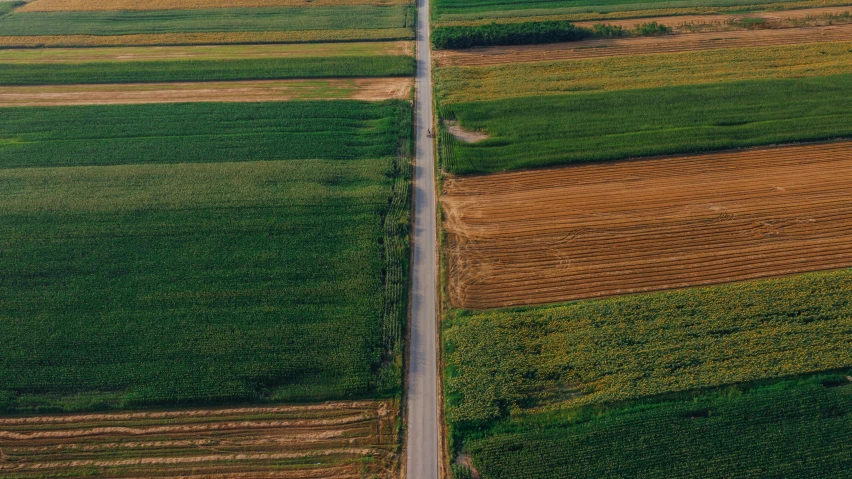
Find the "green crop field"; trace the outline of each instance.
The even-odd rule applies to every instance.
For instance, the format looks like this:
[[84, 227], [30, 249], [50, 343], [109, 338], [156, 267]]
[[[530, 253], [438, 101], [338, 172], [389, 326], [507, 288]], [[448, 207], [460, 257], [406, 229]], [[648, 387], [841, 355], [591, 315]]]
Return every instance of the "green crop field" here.
[[13, 12], [0, 18], [0, 36], [81, 35], [115, 35], [169, 33], [294, 31], [368, 29], [395, 29], [413, 26], [412, 12], [410, 6], [398, 5], [382, 7], [366, 5], [303, 8], [299, 7], [195, 10], [74, 12]]
[[852, 85], [852, 74], [814, 78], [765, 80], [555, 96], [543, 96], [443, 105], [441, 114], [445, 118], [457, 118], [460, 125], [469, 130], [481, 130], [490, 135], [489, 139], [469, 144], [444, 135], [442, 160], [443, 168], [452, 173], [481, 173], [535, 167], [656, 155], [688, 153], [788, 142], [830, 139], [852, 135], [852, 104], [848, 92]]
[[0, 126], [0, 168], [134, 164], [141, 163], [172, 163], [304, 159], [355, 159], [393, 156], [398, 153], [401, 121], [409, 115], [409, 107], [403, 102], [385, 102], [373, 104], [352, 101], [208, 104], [204, 103], [69, 107], [13, 108], [2, 109], [3, 121]]
[[852, 269], [769, 280], [571, 303], [563, 306], [477, 312], [456, 311], [444, 322], [444, 333], [448, 419], [455, 424], [473, 424], [498, 419], [515, 411], [532, 408], [611, 402], [776, 377], [780, 377], [852, 366], [848, 339], [852, 333]]
[[405, 308], [409, 166], [402, 158], [410, 153], [410, 105], [406, 102], [367, 103], [340, 101], [254, 104], [193, 104], [93, 107], [18, 108], [2, 110], [0, 168], [0, 305], [0, 409], [7, 411], [74, 410], [98, 408], [241, 401], [317, 400], [395, 394], [400, 386], [400, 341]]
[[162, 82], [250, 80], [299, 78], [330, 78], [414, 76], [415, 60], [410, 56], [396, 55], [392, 56], [287, 58], [232, 60], [145, 61], [135, 62], [57, 63], [0, 64], [0, 85], [29, 85]]
[[852, 462], [847, 448], [852, 441], [852, 388], [845, 376], [852, 373], [848, 371], [843, 374], [823, 375], [750, 387], [730, 387], [682, 399], [627, 405], [609, 410], [580, 410], [528, 415], [503, 423], [484, 433], [472, 433], [466, 450], [484, 479], [632, 478], [667, 479], [695, 478], [847, 478]]

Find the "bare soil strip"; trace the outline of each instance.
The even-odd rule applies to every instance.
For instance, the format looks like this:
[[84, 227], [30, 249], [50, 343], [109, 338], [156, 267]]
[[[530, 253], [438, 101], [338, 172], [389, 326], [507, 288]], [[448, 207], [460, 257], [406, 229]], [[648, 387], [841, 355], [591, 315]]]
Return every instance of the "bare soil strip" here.
[[0, 475], [15, 475], [19, 477], [39, 477], [52, 474], [73, 475], [91, 475], [91, 471], [110, 477], [219, 477], [334, 478], [393, 477], [398, 468], [397, 405], [389, 401], [331, 402], [321, 405], [190, 410], [180, 411], [63, 415], [42, 416], [31, 418], [7, 418], [0, 420]]
[[294, 80], [182, 83], [123, 84], [0, 87], [0, 107], [132, 104], [197, 102], [262, 102], [273, 101], [353, 99], [367, 101], [381, 101], [391, 99], [409, 99], [414, 80], [410, 78], [367, 78], [362, 79]]
[[749, 19], [758, 19], [770, 23], [791, 20], [800, 20], [808, 18], [830, 15], [839, 15], [852, 11], [852, 7], [847, 6], [839, 7], [825, 7], [795, 10], [773, 11], [732, 14], [714, 14], [698, 15], [666, 16], [597, 21], [587, 21], [575, 22], [576, 25], [589, 27], [601, 23], [618, 26], [628, 29], [633, 29], [640, 25], [651, 22], [656, 22], [678, 30], [684, 25], [715, 24], [721, 24], [739, 22]]
[[0, 63], [19, 64], [35, 64], [109, 62], [169, 61], [194, 60], [220, 60], [278, 58], [333, 57], [386, 55], [405, 55], [412, 56], [414, 52], [414, 43], [409, 41], [396, 41], [392, 42], [365, 42], [331, 43], [248, 45], [205, 45], [183, 46], [126, 47], [26, 49], [0, 50]]
[[438, 66], [475, 66], [527, 62], [533, 62], [647, 54], [761, 46], [797, 44], [852, 40], [852, 25], [831, 26], [791, 29], [718, 32], [711, 32], [636, 38], [600, 39], [566, 43], [522, 46], [478, 48], [466, 50], [449, 50], [437, 51], [434, 56]]
[[329, 6], [348, 5], [400, 5], [409, 3], [409, 0], [182, 0], [178, 1], [174, 0], [34, 0], [18, 10], [24, 12], [75, 11], [112, 11], [175, 10], [224, 8], [252, 8]]
[[449, 268], [449, 294], [453, 306], [476, 309], [539, 304], [746, 280], [852, 266], [852, 141], [826, 144], [755, 149], [723, 153], [559, 168], [484, 176], [446, 179], [443, 201]]

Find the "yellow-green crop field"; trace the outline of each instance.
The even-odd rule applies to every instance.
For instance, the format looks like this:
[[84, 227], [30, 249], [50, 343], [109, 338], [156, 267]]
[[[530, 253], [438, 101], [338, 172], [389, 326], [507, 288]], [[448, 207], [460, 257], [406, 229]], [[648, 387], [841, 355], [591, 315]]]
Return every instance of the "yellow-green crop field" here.
[[704, 84], [749, 80], [812, 77], [852, 73], [852, 42], [836, 42], [764, 47], [759, 47], [613, 57], [472, 67], [443, 67], [435, 70], [436, 94], [445, 103], [455, 103], [490, 100], [503, 98], [577, 93]]

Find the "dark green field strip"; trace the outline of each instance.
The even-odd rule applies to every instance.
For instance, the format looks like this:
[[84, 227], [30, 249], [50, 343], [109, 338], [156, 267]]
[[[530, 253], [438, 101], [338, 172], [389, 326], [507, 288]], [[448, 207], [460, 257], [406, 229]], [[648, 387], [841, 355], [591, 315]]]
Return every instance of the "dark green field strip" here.
[[842, 368], [852, 366], [852, 347], [847, 339], [852, 335], [852, 269], [767, 280], [572, 303], [561, 306], [479, 312], [455, 312], [444, 321], [447, 407], [448, 422], [460, 427], [475, 426], [504, 417], [519, 409], [534, 407], [564, 408], [584, 404], [599, 404], [657, 396], [663, 394]]
[[414, 26], [409, 6], [381, 6], [357, 5], [347, 6], [300, 8], [302, 7], [151, 11], [58, 12], [14, 12], [0, 18], [0, 35], [113, 35], [159, 33], [283, 31], [313, 30], [388, 29]]
[[297, 159], [348, 159], [392, 156], [398, 153], [401, 141], [411, 136], [400, 124], [410, 123], [410, 105], [402, 100], [375, 103], [354, 101], [307, 101], [272, 103], [212, 103], [26, 108], [0, 108], [0, 168], [155, 163], [175, 163]]
[[239, 400], [299, 400], [369, 396], [381, 386], [376, 371], [383, 353], [383, 272], [386, 266], [383, 256], [383, 219], [390, 207], [394, 177], [394, 159], [337, 161], [313, 160], [0, 170], [0, 304], [0, 409], [29, 410], [40, 407], [74, 409], [106, 405], [124, 407], [158, 403], [202, 403]]
[[685, 86], [562, 96], [533, 97], [447, 105], [443, 106], [443, 115], [457, 118], [464, 128], [488, 132], [492, 138], [471, 144], [450, 139], [444, 143], [443, 168], [454, 173], [480, 173], [584, 162], [623, 159], [633, 157], [700, 152], [787, 142], [824, 140], [852, 135], [852, 75], [838, 75], [825, 77], [776, 80], [761, 80], [711, 85]]
[[0, 85], [22, 85], [136, 83], [197, 81], [220, 81], [305, 78], [330, 78], [414, 76], [415, 59], [405, 56], [367, 56], [363, 57], [298, 58], [280, 58], [237, 60], [151, 61], [141, 62], [105, 62], [74, 64], [0, 64]]
[[471, 440], [466, 447], [483, 479], [635, 478], [662, 479], [693, 478], [789, 478], [816, 479], [849, 477], [852, 466], [852, 388], [841, 375], [787, 381], [753, 388], [733, 388], [678, 401], [639, 405], [613, 410], [598, 417], [593, 413], [584, 418], [578, 411], [533, 415], [501, 424], [483, 438]]

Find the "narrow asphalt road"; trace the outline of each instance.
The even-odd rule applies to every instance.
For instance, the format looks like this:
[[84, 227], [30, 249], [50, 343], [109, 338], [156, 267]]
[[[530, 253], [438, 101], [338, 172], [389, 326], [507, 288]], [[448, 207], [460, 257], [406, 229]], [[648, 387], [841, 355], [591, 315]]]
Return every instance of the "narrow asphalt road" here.
[[411, 337], [409, 351], [408, 422], [407, 455], [407, 479], [437, 479], [439, 458], [438, 435], [437, 341], [436, 232], [436, 201], [433, 141], [428, 136], [428, 129], [433, 128], [433, 113], [429, 32], [429, 0], [417, 0], [418, 18], [416, 33], [417, 65], [415, 95], [416, 163], [414, 173], [414, 212], [415, 218], [413, 240]]

